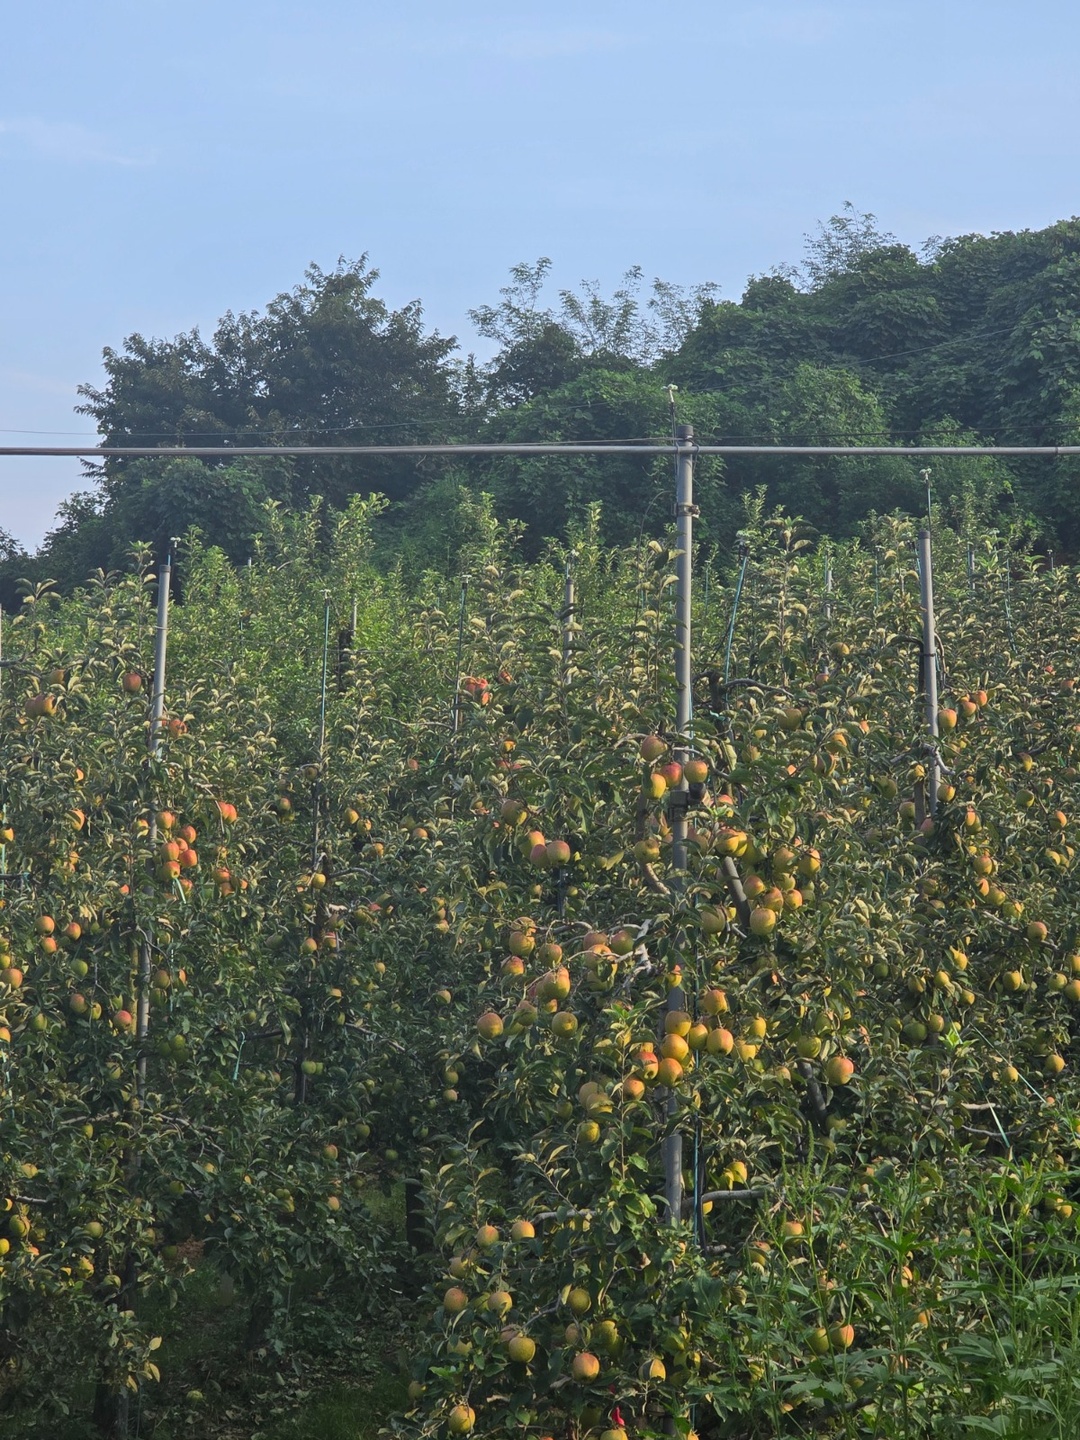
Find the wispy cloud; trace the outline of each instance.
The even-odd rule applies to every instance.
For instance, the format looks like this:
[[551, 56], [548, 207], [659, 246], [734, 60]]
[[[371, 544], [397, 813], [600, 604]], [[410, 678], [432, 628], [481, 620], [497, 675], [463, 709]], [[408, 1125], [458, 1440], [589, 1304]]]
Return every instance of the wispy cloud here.
[[127, 167], [141, 167], [153, 164], [153, 156], [148, 152], [126, 153], [114, 147], [108, 138], [78, 123], [49, 121], [36, 117], [0, 119], [0, 146], [6, 140], [18, 143], [44, 157], [72, 164], [96, 164]]

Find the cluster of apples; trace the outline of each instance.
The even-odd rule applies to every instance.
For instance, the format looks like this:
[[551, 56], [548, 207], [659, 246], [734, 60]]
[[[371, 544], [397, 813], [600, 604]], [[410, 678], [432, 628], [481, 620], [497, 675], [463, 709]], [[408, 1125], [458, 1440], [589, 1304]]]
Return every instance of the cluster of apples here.
[[62, 939], [72, 945], [82, 937], [82, 927], [80, 922], [74, 920], [59, 928], [53, 918], [47, 914], [38, 917], [35, 926], [39, 938], [38, 943], [40, 949], [47, 954], [55, 954]]
[[[642, 797], [649, 802], [661, 801], [670, 793], [686, 786], [693, 797], [698, 798], [709, 776], [709, 763], [699, 756], [695, 756], [682, 763], [672, 758], [660, 764], [670, 747], [659, 735], [647, 735], [640, 741], [639, 754], [644, 763], [641, 787]], [[662, 816], [657, 830], [646, 834], [635, 842], [633, 854], [640, 865], [654, 865], [661, 857], [661, 835], [667, 832], [667, 823]]]
[[820, 853], [812, 847], [778, 846], [767, 858], [770, 873], [767, 877], [751, 867], [744, 876], [743, 885], [746, 896], [753, 906], [749, 923], [751, 934], [765, 938], [772, 933], [782, 912], [800, 909], [806, 897], [799, 884], [812, 885], [821, 867]]
[[670, 790], [677, 789], [684, 781], [691, 786], [700, 786], [706, 783], [709, 772], [708, 762], [699, 756], [692, 757], [683, 764], [673, 759], [667, 761], [662, 765], [658, 763], [668, 751], [668, 744], [660, 736], [650, 735], [641, 740], [639, 752], [646, 767], [646, 773], [643, 780], [643, 790], [647, 797], [658, 801]]
[[[473, 1350], [472, 1329], [478, 1324], [497, 1325], [499, 1343], [510, 1363], [525, 1370], [536, 1361], [540, 1345], [531, 1330], [548, 1317], [546, 1311], [537, 1317], [530, 1306], [519, 1307], [504, 1277], [509, 1264], [540, 1253], [541, 1246], [534, 1223], [522, 1217], [513, 1222], [506, 1239], [496, 1224], [485, 1222], [477, 1228], [473, 1245], [449, 1259], [448, 1277], [452, 1282], [441, 1296], [438, 1313], [447, 1355], [468, 1357]], [[541, 1339], [562, 1353], [565, 1379], [585, 1387], [601, 1382], [605, 1360], [622, 1361], [627, 1343], [616, 1318], [595, 1311], [599, 1298], [585, 1284], [571, 1280], [563, 1287]], [[582, 1411], [582, 1422], [603, 1440], [626, 1440], [627, 1434], [618, 1406], [612, 1406], [604, 1429], [604, 1411], [591, 1404]], [[466, 1399], [458, 1399], [445, 1410], [448, 1433], [467, 1436], [476, 1425], [476, 1412]], [[637, 1367], [643, 1385], [663, 1383], [668, 1371], [660, 1356], [648, 1354]], [[407, 1387], [410, 1404], [419, 1405], [427, 1389], [423, 1380], [415, 1379]], [[692, 1430], [686, 1440], [697, 1440]]]
[[[16, 964], [10, 941], [6, 936], [0, 936], [0, 981], [12, 990], [18, 990], [22, 987], [25, 976], [25, 965]], [[39, 917], [36, 928], [40, 939], [51, 937], [55, 928], [55, 923], [50, 916]]]
[[[764, 1015], [755, 1014], [745, 1018], [738, 1035], [729, 1027], [729, 1001], [723, 989], [709, 987], [699, 995], [696, 1018], [682, 1008], [665, 1012], [662, 1038], [657, 1046], [650, 1042], [637, 1046], [632, 1053], [633, 1067], [622, 1083], [622, 1094], [626, 1100], [640, 1100], [653, 1085], [671, 1088], [680, 1086], [700, 1055], [723, 1056], [734, 1054], [745, 1063], [755, 1060], [770, 1028]], [[855, 1073], [854, 1063], [844, 1054], [833, 1054], [826, 1061], [821, 1071], [828, 1083], [837, 1086], [846, 1085]]]
[[53, 718], [57, 713], [58, 703], [55, 696], [47, 692], [42, 692], [32, 696], [26, 701], [25, 712], [28, 719]]
[[[156, 875], [158, 879], [170, 884], [178, 879], [188, 890], [193, 882], [182, 872], [198, 869], [199, 858], [194, 846], [197, 836], [196, 828], [190, 824], [180, 825], [176, 816], [170, 811], [164, 810], [157, 813], [157, 826], [162, 838], [158, 846]], [[148, 829], [146, 822], [140, 822]]]
[[[50, 690], [44, 688], [27, 698], [24, 704], [23, 724], [26, 720], [54, 718], [58, 713], [59, 703], [57, 695]], [[58, 667], [51, 670], [44, 678], [46, 683], [56, 689], [64, 690], [67, 683], [67, 671]]]
[[940, 707], [937, 714], [938, 726], [939, 731], [944, 734], [955, 730], [961, 720], [968, 721], [975, 719], [979, 713], [989, 702], [988, 692], [981, 689], [973, 693], [965, 694], [959, 698], [955, 707], [947, 706]]
[[[782, 913], [798, 910], [815, 896], [814, 884], [822, 866], [819, 850], [794, 840], [768, 852], [756, 844], [745, 831], [730, 825], [722, 825], [714, 831], [697, 831], [692, 838], [700, 851], [743, 861], [742, 886], [751, 907], [749, 926], [751, 934], [759, 938], [771, 937]], [[736, 910], [714, 898], [698, 908], [698, 921], [706, 935], [715, 935], [724, 931], [736, 920]], [[724, 880], [723, 872], [716, 866], [705, 872], [715, 880]]]
[[[568, 865], [574, 857], [570, 843], [564, 839], [547, 840], [543, 832], [537, 829], [532, 829], [522, 836], [519, 842], [520, 853], [533, 865], [542, 870], [556, 869]], [[528, 808], [520, 799], [509, 797], [502, 801], [499, 811], [499, 823], [508, 828], [517, 828], [528, 818]]]
[[488, 706], [491, 701], [491, 693], [488, 681], [484, 678], [468, 675], [463, 678], [461, 684], [461, 691], [482, 706]]
[[572, 1011], [559, 1008], [570, 996], [574, 984], [566, 960], [580, 960], [586, 985], [593, 990], [609, 990], [621, 961], [632, 953], [636, 942], [636, 929], [624, 926], [613, 934], [592, 930], [585, 933], [569, 956], [560, 943], [549, 937], [538, 944], [536, 921], [523, 915], [510, 924], [507, 937], [508, 956], [501, 962], [500, 973], [506, 983], [520, 983], [524, 992], [513, 1011], [505, 1018], [493, 1009], [485, 1012], [477, 1019], [477, 1030], [482, 1039], [493, 1042], [507, 1031], [515, 1035], [539, 1023], [549, 1027], [555, 1036], [566, 1039], [578, 1031], [578, 1016]]

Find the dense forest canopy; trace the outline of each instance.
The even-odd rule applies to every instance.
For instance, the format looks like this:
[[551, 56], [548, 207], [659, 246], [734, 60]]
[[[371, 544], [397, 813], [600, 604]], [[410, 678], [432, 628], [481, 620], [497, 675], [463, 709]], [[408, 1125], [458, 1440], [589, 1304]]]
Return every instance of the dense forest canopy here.
[[[646, 294], [636, 268], [609, 298], [594, 284], [546, 300], [550, 261], [516, 265], [496, 304], [479, 306], [469, 317], [494, 352], [484, 364], [465, 356], [458, 341], [426, 329], [419, 301], [394, 311], [373, 293], [378, 276], [364, 258], [316, 268], [259, 313], [224, 316], [209, 340], [195, 331], [162, 341], [134, 335], [104, 353], [105, 381], [81, 388], [82, 406], [107, 444], [639, 439], [671, 435], [667, 385], [676, 384], [679, 419], [694, 422], [699, 439], [727, 442], [850, 443], [930, 442], [1065, 443], [1080, 440], [1080, 219], [1064, 220], [1043, 230], [933, 240], [915, 252], [849, 205], [809, 238], [803, 264], [750, 278], [739, 301], [722, 299], [711, 284], [685, 290], [656, 280]], [[92, 488], [66, 503], [39, 556], [4, 553], [0, 574], [76, 577], [121, 562], [130, 544], [201, 528], [238, 560], [246, 558], [269, 501], [300, 506], [317, 494], [339, 510], [353, 493], [382, 493], [391, 502], [382, 519], [382, 544], [414, 566], [455, 564], [455, 546], [440, 522], [463, 491], [488, 492], [500, 517], [523, 525], [525, 547], [534, 552], [600, 502], [608, 539], [621, 544], [666, 524], [667, 462], [624, 458], [514, 461], [341, 460], [205, 463], [197, 460], [111, 461], [90, 473]], [[749, 458], [700, 465], [706, 541], [724, 546], [738, 522], [744, 495], [759, 490], [828, 535], [853, 534], [871, 513], [920, 510], [925, 493], [917, 464], [900, 459], [799, 461]], [[934, 495], [957, 526], [984, 523], [1070, 554], [1080, 545], [1080, 494], [1076, 462], [956, 460], [933, 466]]]

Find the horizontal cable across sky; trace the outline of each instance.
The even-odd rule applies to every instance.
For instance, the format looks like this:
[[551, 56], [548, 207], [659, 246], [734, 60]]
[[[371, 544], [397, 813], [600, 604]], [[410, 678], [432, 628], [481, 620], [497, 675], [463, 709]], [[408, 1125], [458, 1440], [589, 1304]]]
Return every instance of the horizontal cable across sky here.
[[[582, 442], [548, 443], [472, 443], [371, 445], [189, 446], [128, 447], [124, 446], [72, 447], [0, 446], [0, 457], [65, 457], [91, 459], [122, 458], [229, 458], [285, 456], [352, 457], [487, 455], [527, 456], [564, 455], [673, 455], [680, 447], [675, 444]], [[1080, 445], [851, 445], [827, 446], [799, 445], [698, 444], [687, 440], [682, 448], [691, 448], [695, 454], [736, 456], [887, 457], [1027, 456], [1053, 458], [1080, 455]]]

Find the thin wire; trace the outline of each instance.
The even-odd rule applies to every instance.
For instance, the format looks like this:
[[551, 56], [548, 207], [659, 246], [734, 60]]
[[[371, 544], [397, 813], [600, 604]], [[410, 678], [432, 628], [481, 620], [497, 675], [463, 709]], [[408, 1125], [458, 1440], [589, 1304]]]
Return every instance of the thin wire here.
[[[670, 455], [670, 442], [602, 441], [475, 442], [471, 441], [312, 445], [308, 444], [259, 446], [239, 444], [199, 445], [50, 447], [28, 446], [0, 446], [0, 457], [64, 457], [94, 459], [117, 457], [233, 459], [248, 456], [272, 457], [299, 456], [349, 456], [359, 458], [382, 456], [523, 455]], [[1053, 459], [1080, 456], [1080, 444], [959, 445], [791, 444], [715, 444], [694, 442], [696, 455], [760, 456], [916, 458], [940, 456], [955, 457], [1013, 457], [1036, 456]]]
[[705, 1236], [704, 1217], [701, 1198], [702, 1191], [701, 1178], [701, 1147], [702, 1125], [700, 1115], [695, 1115], [693, 1157], [693, 1200], [692, 1204], [696, 1242], [699, 1248], [704, 1248]]
[[724, 685], [727, 686], [730, 674], [730, 667], [733, 643], [737, 614], [750, 556], [750, 550], [748, 546], [743, 555], [742, 562], [733, 599], [731, 615], [727, 635], [724, 663]]
[[958, 337], [954, 339], [938, 342], [928, 346], [918, 347], [874, 357], [850, 357], [855, 364], [870, 364], [903, 357], [910, 355], [928, 353], [936, 350], [943, 349], [1004, 333], [1013, 331], [1016, 327], [1009, 325]]

